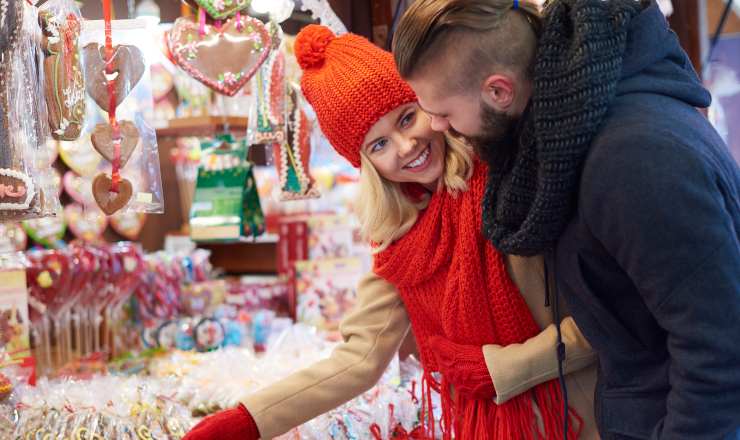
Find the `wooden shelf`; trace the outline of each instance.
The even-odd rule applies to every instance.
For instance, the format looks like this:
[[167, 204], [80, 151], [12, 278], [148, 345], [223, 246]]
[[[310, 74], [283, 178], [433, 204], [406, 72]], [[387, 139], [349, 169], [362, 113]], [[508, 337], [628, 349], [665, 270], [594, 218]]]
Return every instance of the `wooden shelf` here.
[[277, 274], [277, 242], [237, 242], [235, 243], [198, 243], [199, 247], [210, 250], [211, 254], [210, 260], [214, 267], [220, 268], [230, 274]]
[[242, 135], [246, 132], [248, 124], [248, 118], [244, 117], [222, 116], [205, 116], [201, 117], [194, 117], [171, 119], [167, 127], [157, 129], [156, 131], [158, 138], [191, 136], [206, 137], [213, 136], [227, 130], [236, 135]]

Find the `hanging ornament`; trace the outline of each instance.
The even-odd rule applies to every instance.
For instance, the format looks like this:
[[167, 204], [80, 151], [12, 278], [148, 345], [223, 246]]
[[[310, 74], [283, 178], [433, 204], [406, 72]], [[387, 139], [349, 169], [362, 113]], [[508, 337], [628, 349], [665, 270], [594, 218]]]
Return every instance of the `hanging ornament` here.
[[255, 18], [239, 14], [227, 20], [219, 26], [206, 24], [205, 13], [201, 8], [198, 23], [189, 18], [182, 17], [177, 19], [168, 35], [168, 46], [175, 62], [194, 78], [216, 91], [228, 96], [235, 96], [253, 76], [268, 57], [273, 43], [270, 33], [264, 24]]
[[85, 111], [85, 80], [81, 64], [78, 44], [81, 27], [80, 19], [73, 12], [64, 17], [57, 17], [50, 9], [39, 12], [39, 20], [44, 36], [41, 44], [45, 54], [44, 64], [45, 92], [49, 123], [52, 137], [59, 140], [76, 140], [80, 135], [84, 123]]
[[64, 211], [64, 216], [69, 228], [76, 237], [86, 242], [100, 242], [108, 222], [106, 217], [100, 210], [93, 206], [86, 208], [78, 203], [73, 203], [65, 206]]
[[113, 230], [125, 238], [134, 241], [138, 239], [139, 235], [145, 224], [146, 220], [146, 214], [135, 212], [117, 212], [109, 218], [110, 225]]
[[252, 83], [252, 95], [256, 100], [250, 111], [248, 137], [250, 144], [260, 144], [281, 143], [285, 141], [285, 103], [286, 93], [285, 70], [285, 56], [283, 50], [279, 49], [272, 53], [268, 59], [258, 71]]
[[238, 12], [243, 11], [250, 6], [250, 0], [185, 0], [195, 9], [203, 8], [207, 12], [209, 16], [216, 20], [220, 20], [228, 18], [232, 16]]
[[[90, 138], [94, 148], [112, 164], [111, 177], [103, 173], [97, 175], [92, 182], [92, 193], [97, 204], [105, 214], [111, 215], [127, 205], [133, 195], [133, 187], [130, 181], [120, 176], [120, 170], [126, 164], [138, 143], [139, 131], [131, 121], [118, 121], [116, 117], [116, 109], [141, 78], [145, 69], [142, 54], [136, 47], [124, 45], [114, 46], [112, 40], [112, 7], [111, 0], [102, 0], [105, 26], [105, 45], [101, 48], [95, 43], [86, 46], [85, 50], [91, 52], [89, 56], [93, 63], [92, 72], [85, 71], [91, 76], [88, 80], [88, 90], [93, 90], [95, 94], [90, 94], [102, 108], [106, 108], [108, 112], [108, 123], [96, 125]], [[105, 85], [107, 92], [107, 100], [102, 99], [101, 85]], [[94, 64], [102, 59], [104, 64]]]
[[276, 161], [281, 187], [281, 200], [296, 200], [319, 197], [320, 193], [316, 187], [315, 182], [309, 171], [311, 143], [310, 138], [312, 125], [302, 108], [301, 102], [302, 98], [297, 86], [290, 86], [290, 112], [288, 124], [288, 130], [290, 142], [275, 144]]

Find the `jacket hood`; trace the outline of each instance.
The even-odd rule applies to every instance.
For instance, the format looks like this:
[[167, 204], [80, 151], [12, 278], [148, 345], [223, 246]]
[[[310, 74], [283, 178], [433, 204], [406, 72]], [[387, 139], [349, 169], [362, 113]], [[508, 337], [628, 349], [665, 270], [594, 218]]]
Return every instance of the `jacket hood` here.
[[650, 6], [646, 8], [631, 21], [627, 37], [621, 76], [616, 92], [617, 96], [633, 93], [655, 93], [672, 97], [681, 100], [694, 107], [708, 107], [711, 101], [711, 95], [702, 85], [688, 57], [682, 48], [676, 35], [668, 26], [665, 18], [654, 1]]

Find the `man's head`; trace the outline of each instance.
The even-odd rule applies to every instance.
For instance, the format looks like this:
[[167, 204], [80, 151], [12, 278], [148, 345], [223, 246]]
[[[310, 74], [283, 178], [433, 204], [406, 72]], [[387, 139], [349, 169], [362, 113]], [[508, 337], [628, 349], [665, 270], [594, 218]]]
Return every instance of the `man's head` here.
[[438, 131], [448, 130], [459, 133], [469, 139], [484, 157], [489, 149], [509, 140], [515, 124], [527, 105], [532, 91], [532, 79], [537, 37], [541, 24], [536, 5], [530, 1], [520, 0], [515, 10], [513, 0], [416, 0], [400, 21], [394, 40], [393, 50], [396, 63], [401, 76], [407, 80], [418, 96], [420, 106], [432, 116], [432, 127]]

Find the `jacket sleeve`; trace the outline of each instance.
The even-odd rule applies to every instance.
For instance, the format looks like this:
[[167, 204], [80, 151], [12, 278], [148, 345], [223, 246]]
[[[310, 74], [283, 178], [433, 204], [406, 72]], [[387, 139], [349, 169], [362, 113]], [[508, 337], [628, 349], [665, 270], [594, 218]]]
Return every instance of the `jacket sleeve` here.
[[350, 400], [371, 388], [381, 377], [408, 332], [410, 325], [407, 314], [395, 287], [376, 275], [371, 273], [362, 280], [358, 287], [358, 302], [354, 310], [343, 321], [340, 328], [344, 341], [335, 349], [330, 357], [292, 375], [246, 398], [242, 402], [251, 413], [263, 438], [268, 439], [286, 432], [293, 428]]
[[[520, 344], [513, 344], [505, 346], [493, 345], [487, 345], [483, 347], [484, 358], [493, 381], [496, 392], [495, 403], [501, 404], [535, 386], [558, 377], [557, 344], [557, 331], [554, 324], [550, 324], [539, 334]], [[561, 323], [562, 338], [566, 348], [566, 360], [564, 364], [564, 370], [565, 374], [573, 373], [591, 365], [596, 361], [597, 357], [571, 317], [567, 317]]]
[[671, 387], [667, 395], [666, 415], [653, 432], [653, 439], [689, 438], [698, 440], [724, 438], [740, 424], [740, 280], [740, 250], [737, 211], [737, 168], [727, 154], [728, 163], [721, 163], [677, 142], [668, 146], [662, 140], [668, 134], [652, 137], [655, 142], [645, 146], [645, 137], [620, 140], [618, 149], [593, 160], [600, 167], [584, 170], [580, 200], [582, 214], [593, 234], [631, 279], [657, 322], [667, 333], [667, 349], [670, 357], [669, 380]]

